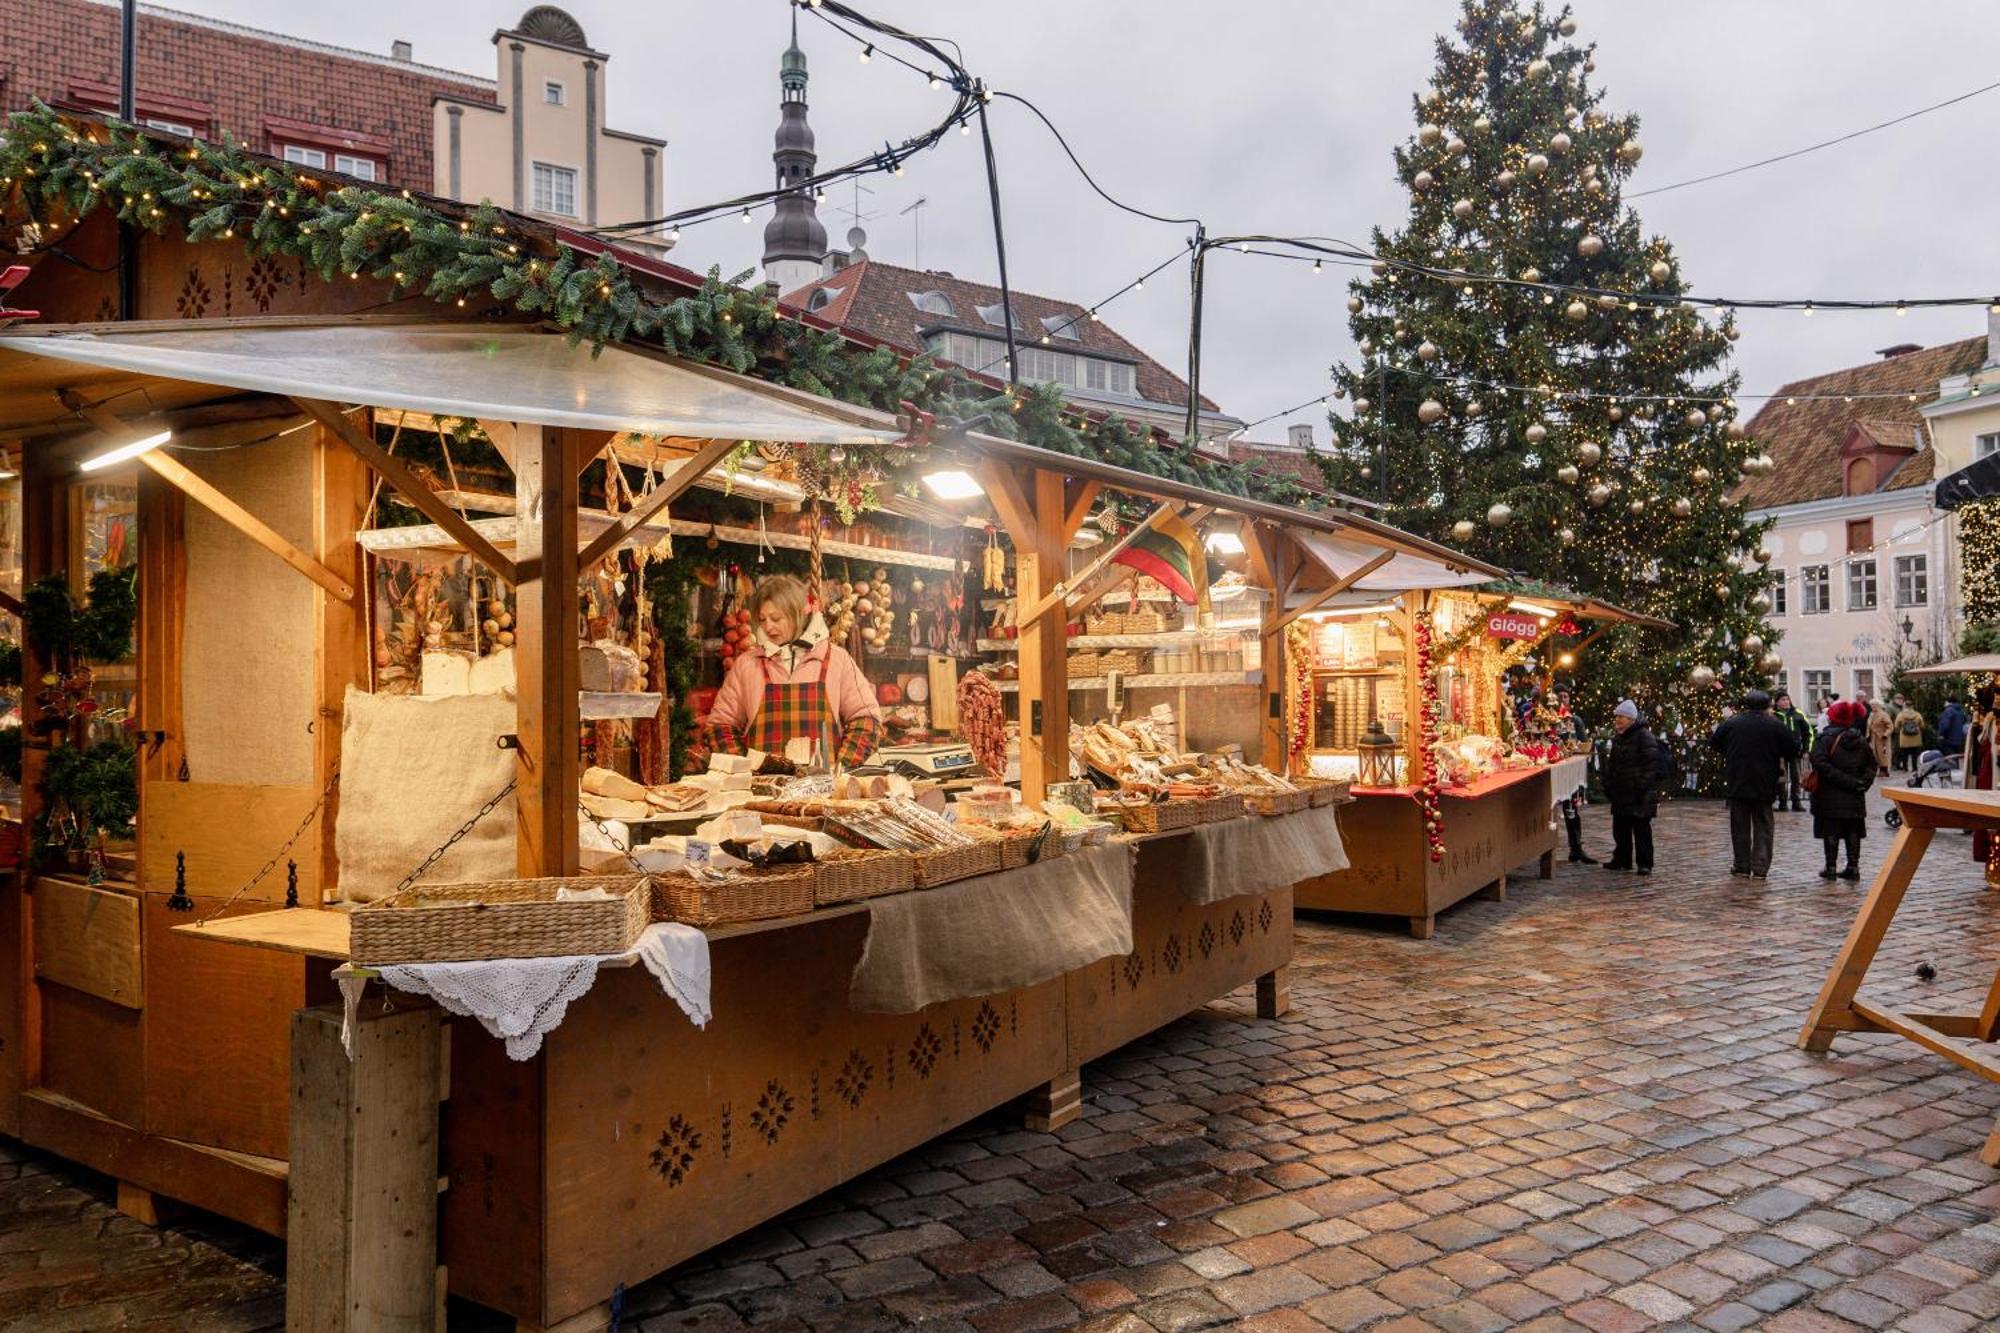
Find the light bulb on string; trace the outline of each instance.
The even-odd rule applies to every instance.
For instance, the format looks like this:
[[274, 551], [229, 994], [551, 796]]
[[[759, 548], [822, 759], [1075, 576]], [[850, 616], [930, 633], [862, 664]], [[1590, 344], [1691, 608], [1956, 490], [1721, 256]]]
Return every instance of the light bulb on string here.
[[1803, 315], [1808, 318], [1812, 317], [1814, 310], [1812, 303], [1808, 300], [1803, 307]]
[[866, 44], [859, 54], [858, 59], [859, 63], [865, 64], [870, 62], [873, 54], [873, 48], [872, 44]]

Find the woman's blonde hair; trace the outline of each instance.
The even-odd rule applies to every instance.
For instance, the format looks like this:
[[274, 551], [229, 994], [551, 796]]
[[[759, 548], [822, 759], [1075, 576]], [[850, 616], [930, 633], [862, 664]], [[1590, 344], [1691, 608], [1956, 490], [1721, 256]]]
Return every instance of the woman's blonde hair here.
[[756, 585], [750, 601], [751, 614], [758, 616], [767, 605], [774, 606], [791, 621], [794, 634], [804, 632], [808, 621], [806, 588], [798, 579], [790, 575], [778, 574], [767, 577]]

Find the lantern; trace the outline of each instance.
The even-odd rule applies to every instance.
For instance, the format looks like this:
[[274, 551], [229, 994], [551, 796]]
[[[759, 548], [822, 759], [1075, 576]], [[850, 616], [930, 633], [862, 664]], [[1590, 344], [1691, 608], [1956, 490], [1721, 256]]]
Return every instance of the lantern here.
[[1397, 784], [1400, 747], [1397, 741], [1388, 735], [1379, 720], [1372, 720], [1367, 731], [1358, 741], [1358, 765], [1357, 784], [1366, 787], [1393, 787]]

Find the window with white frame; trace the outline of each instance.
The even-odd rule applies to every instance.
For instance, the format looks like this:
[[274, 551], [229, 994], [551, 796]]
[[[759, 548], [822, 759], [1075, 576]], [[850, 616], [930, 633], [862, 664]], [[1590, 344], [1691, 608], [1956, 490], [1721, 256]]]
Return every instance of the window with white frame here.
[[1876, 697], [1875, 671], [1871, 668], [1854, 668], [1853, 673], [1853, 691], [1856, 696], [1866, 695], [1872, 702]]
[[1923, 607], [1928, 605], [1928, 563], [1926, 553], [1894, 557], [1894, 594], [1896, 607]]
[[535, 161], [532, 165], [532, 208], [537, 212], [568, 217], [576, 217], [576, 195], [577, 173], [575, 169]]
[[378, 179], [376, 161], [371, 158], [337, 153], [334, 160], [336, 170], [362, 180], [371, 181]]
[[[1789, 671], [1780, 671], [1775, 675], [1771, 692], [1773, 698], [1790, 694], [1789, 681]], [[1800, 701], [1794, 700], [1795, 705]]]
[[1878, 604], [1877, 563], [1873, 558], [1849, 560], [1847, 567], [1847, 611], [1864, 611], [1876, 609]]
[[1788, 588], [1785, 571], [1781, 570], [1771, 570], [1769, 596], [1771, 603], [1770, 616], [1785, 616], [1788, 610]]
[[545, 104], [560, 107], [566, 105], [566, 88], [563, 82], [555, 80], [544, 81], [543, 90], [543, 96]]
[[1802, 703], [1804, 707], [1816, 712], [1824, 708], [1833, 687], [1833, 673], [1829, 670], [1809, 670], [1802, 671], [1803, 688], [1806, 698]]
[[327, 154], [322, 150], [298, 145], [286, 144], [281, 151], [284, 162], [316, 168], [325, 168], [327, 164]]
[[1977, 435], [1974, 440], [1974, 459], [1983, 458], [2000, 451], [2000, 432], [1995, 432]]
[[1830, 611], [1830, 569], [1827, 564], [1801, 566], [1800, 570], [1802, 614], [1824, 614]]
[[192, 138], [196, 136], [196, 131], [192, 126], [185, 123], [165, 119], [148, 117], [142, 122], [148, 128]]

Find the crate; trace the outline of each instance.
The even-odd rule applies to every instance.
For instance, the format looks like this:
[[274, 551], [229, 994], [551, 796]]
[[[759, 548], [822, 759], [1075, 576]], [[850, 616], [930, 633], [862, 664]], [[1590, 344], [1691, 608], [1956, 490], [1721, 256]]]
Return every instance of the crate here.
[[[564, 956], [619, 954], [629, 951], [648, 924], [650, 893], [645, 876], [623, 875], [414, 885], [391, 897], [355, 909], [350, 915], [350, 962], [357, 966]], [[607, 901], [556, 901], [559, 889], [604, 889], [613, 896]]]
[[809, 914], [815, 906], [815, 869], [811, 865], [763, 871], [749, 870], [722, 882], [707, 882], [678, 872], [654, 877], [652, 911], [654, 919], [678, 922], [699, 927]]
[[835, 853], [816, 862], [812, 897], [816, 906], [826, 906], [908, 891], [915, 887], [915, 865], [912, 857], [903, 852], [851, 850]]

